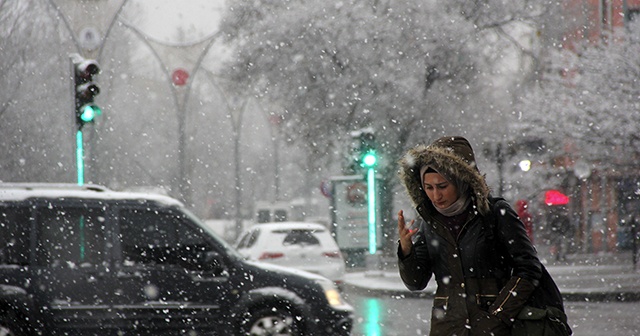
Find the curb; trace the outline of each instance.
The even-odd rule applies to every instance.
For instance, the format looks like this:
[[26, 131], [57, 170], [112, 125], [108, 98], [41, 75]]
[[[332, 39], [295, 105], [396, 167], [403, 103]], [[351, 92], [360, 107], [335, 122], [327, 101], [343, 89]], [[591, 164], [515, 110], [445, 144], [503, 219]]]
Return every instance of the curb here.
[[561, 290], [562, 296], [565, 302], [578, 302], [583, 301], [606, 302], [635, 302], [640, 301], [640, 293], [636, 292], [616, 292], [584, 293], [566, 293]]
[[[635, 302], [640, 301], [640, 292], [632, 292], [628, 291], [620, 292], [565, 292], [561, 291], [564, 302], [580, 302], [584, 301], [603, 302]], [[379, 297], [390, 297], [399, 299], [406, 298], [425, 298], [430, 299], [434, 297], [434, 293], [429, 291], [417, 291], [371, 288], [360, 286], [350, 283], [344, 283], [342, 286], [344, 290], [355, 294]]]
[[344, 290], [360, 295], [365, 295], [377, 297], [409, 298], [433, 298], [434, 293], [425, 291], [402, 291], [390, 289], [376, 289], [359, 286], [347, 283], [343, 284]]
[[[570, 255], [567, 262], [545, 264], [556, 283], [565, 302], [640, 302], [640, 271], [627, 262], [631, 260], [631, 255], [627, 253], [618, 253], [616, 254], [580, 254]], [[383, 264], [384, 268], [370, 273], [365, 269], [352, 270], [342, 286], [345, 290], [362, 296], [405, 298], [434, 298], [435, 286], [432, 279], [426, 289], [419, 291], [410, 291], [404, 287], [395, 267], [397, 261], [390, 256]], [[381, 275], [387, 281], [369, 281]]]

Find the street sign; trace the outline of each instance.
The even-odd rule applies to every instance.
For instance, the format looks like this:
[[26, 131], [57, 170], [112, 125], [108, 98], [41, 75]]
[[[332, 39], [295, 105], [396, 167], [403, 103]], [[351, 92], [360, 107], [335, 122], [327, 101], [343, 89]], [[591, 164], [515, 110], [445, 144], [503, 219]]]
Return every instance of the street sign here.
[[185, 69], [179, 68], [175, 70], [174, 70], [172, 74], [172, 81], [174, 85], [179, 86], [185, 86], [189, 77], [189, 74]]
[[90, 51], [96, 50], [100, 46], [101, 42], [101, 37], [100, 33], [97, 28], [93, 27], [84, 27], [80, 32], [78, 38], [79, 42], [83, 49]]
[[[333, 218], [335, 237], [339, 247], [342, 249], [351, 249], [370, 250], [369, 239], [370, 234], [369, 227], [368, 194], [367, 181], [363, 179], [362, 175], [335, 176], [331, 180], [333, 185], [332, 202], [334, 211]], [[377, 234], [375, 246], [382, 247], [382, 242], [381, 235]], [[377, 221], [376, 226], [376, 231], [381, 233], [381, 221]], [[377, 205], [375, 211], [377, 219], [379, 217], [380, 209]]]
[[551, 190], [545, 191], [545, 204], [550, 205], [565, 205], [569, 203], [569, 197], [566, 195], [557, 190]]

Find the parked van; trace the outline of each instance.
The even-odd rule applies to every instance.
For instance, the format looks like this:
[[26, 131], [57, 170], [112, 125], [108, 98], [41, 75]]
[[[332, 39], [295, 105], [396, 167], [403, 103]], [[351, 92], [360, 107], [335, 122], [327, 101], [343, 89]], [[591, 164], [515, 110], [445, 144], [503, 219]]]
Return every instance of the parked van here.
[[250, 335], [276, 334], [281, 335], [350, 335], [353, 316], [353, 308], [343, 301], [332, 281], [316, 275], [276, 266], [246, 261], [231, 247], [176, 200], [166, 196], [141, 193], [118, 192], [94, 185], [81, 186], [61, 184], [0, 184], [0, 334], [7, 335]]

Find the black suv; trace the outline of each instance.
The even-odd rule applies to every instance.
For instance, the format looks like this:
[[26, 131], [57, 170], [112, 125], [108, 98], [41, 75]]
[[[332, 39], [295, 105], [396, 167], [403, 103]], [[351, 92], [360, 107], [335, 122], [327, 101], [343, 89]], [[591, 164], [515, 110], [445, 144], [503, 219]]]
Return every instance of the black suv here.
[[353, 317], [353, 308], [344, 302], [332, 282], [327, 279], [299, 271], [246, 261], [175, 199], [160, 195], [120, 192], [93, 185], [19, 184], [0, 184], [0, 335], [318, 335], [349, 335]]

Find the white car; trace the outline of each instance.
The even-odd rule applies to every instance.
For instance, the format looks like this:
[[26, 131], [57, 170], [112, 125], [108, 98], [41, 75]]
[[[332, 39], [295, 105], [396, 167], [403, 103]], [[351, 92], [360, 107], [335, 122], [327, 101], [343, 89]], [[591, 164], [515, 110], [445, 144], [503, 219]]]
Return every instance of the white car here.
[[339, 284], [343, 282], [345, 271], [345, 262], [336, 242], [326, 227], [320, 224], [305, 222], [279, 222], [277, 223], [269, 223], [257, 224], [249, 228], [240, 236], [236, 245], [238, 252], [246, 258], [283, 266], [290, 267], [321, 275]]

